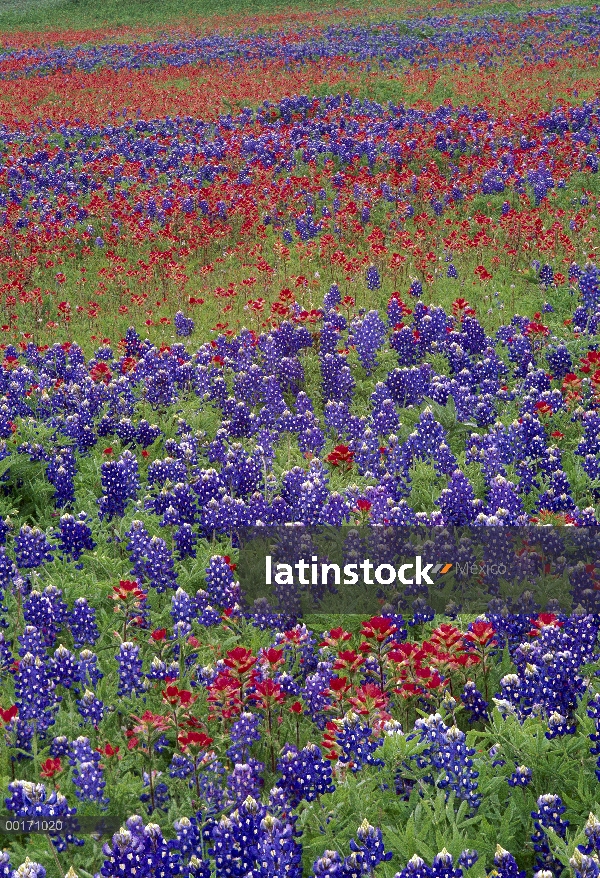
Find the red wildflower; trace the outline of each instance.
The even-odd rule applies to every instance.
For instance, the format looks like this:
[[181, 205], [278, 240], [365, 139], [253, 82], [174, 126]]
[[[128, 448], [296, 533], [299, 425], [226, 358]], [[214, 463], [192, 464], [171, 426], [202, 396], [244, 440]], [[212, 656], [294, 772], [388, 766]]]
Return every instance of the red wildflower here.
[[225, 666], [237, 676], [241, 676], [249, 671], [253, 667], [256, 662], [256, 657], [253, 655], [251, 650], [241, 646], [239, 646], [227, 652], [224, 662]]
[[346, 471], [350, 470], [353, 464], [354, 452], [348, 446], [340, 444], [335, 447], [325, 458], [328, 463], [335, 467], [339, 466]]
[[471, 645], [483, 648], [487, 646], [493, 642], [495, 637], [495, 629], [490, 623], [483, 621], [477, 621], [472, 624], [470, 629], [464, 636], [464, 640]]
[[176, 685], [168, 685], [162, 693], [163, 700], [173, 707], [189, 707], [197, 700], [197, 696], [193, 696], [190, 690], [179, 689]]
[[111, 757], [116, 756], [120, 759], [122, 757], [118, 756], [120, 749], [118, 746], [114, 747], [110, 743], [106, 743], [103, 747], [96, 748], [96, 751], [100, 753], [106, 757]]
[[373, 617], [369, 620], [362, 623], [362, 628], [361, 633], [363, 637], [370, 639], [374, 638], [377, 642], [381, 644], [397, 631], [397, 626], [390, 621], [390, 619], [383, 617]]
[[17, 705], [13, 705], [7, 709], [0, 708], [0, 717], [4, 723], [8, 723], [12, 721], [18, 714], [18, 709]]
[[102, 383], [109, 384], [112, 378], [112, 375], [107, 365], [103, 362], [98, 362], [90, 371], [90, 375], [95, 383]]
[[214, 739], [201, 732], [191, 730], [178, 736], [178, 741], [183, 751], [184, 750], [193, 749], [199, 751], [207, 750], [213, 742]]
[[526, 327], [524, 333], [527, 336], [537, 336], [544, 337], [548, 336], [550, 331], [548, 327], [541, 323], [536, 321], [530, 321]]
[[45, 778], [51, 779], [62, 770], [61, 759], [59, 758], [48, 758], [41, 764], [41, 776]]
[[351, 639], [351, 633], [346, 631], [343, 628], [340, 627], [330, 630], [329, 634], [325, 635], [323, 640], [320, 645], [322, 646], [329, 646], [335, 649], [337, 649], [341, 643]]

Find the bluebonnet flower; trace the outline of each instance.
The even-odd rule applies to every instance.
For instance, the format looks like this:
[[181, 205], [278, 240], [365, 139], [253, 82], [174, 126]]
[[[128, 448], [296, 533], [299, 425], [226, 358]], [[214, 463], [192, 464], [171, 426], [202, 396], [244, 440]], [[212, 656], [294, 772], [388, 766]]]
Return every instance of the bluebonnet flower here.
[[49, 665], [55, 684], [63, 686], [65, 688], [71, 688], [72, 684], [78, 681], [79, 677], [79, 668], [78, 663], [74, 655], [62, 643], [55, 651], [53, 657], [50, 661]]
[[137, 423], [136, 440], [144, 449], [148, 448], [162, 433], [161, 429], [156, 424], [150, 425], [148, 421], [143, 419]]
[[227, 788], [233, 802], [237, 805], [241, 804], [248, 796], [258, 799], [260, 796], [260, 788], [262, 785], [262, 779], [259, 773], [264, 770], [264, 764], [253, 759], [249, 763], [236, 763], [232, 771], [227, 780]]
[[181, 754], [174, 753], [170, 764], [169, 773], [172, 778], [184, 779], [190, 776], [194, 769], [192, 761]]
[[[413, 613], [412, 617], [408, 622], [408, 626], [413, 627], [425, 624], [433, 620], [436, 612], [430, 607], [427, 604], [424, 599], [418, 598], [413, 603]], [[416, 518], [415, 520], [407, 523], [416, 523]]]
[[93, 801], [103, 808], [108, 804], [108, 800], [104, 795], [106, 784], [100, 764], [100, 753], [93, 751], [88, 738], [81, 736], [72, 742], [69, 757], [70, 764], [73, 768], [73, 782], [76, 788], [76, 796], [83, 801]]
[[152, 537], [146, 545], [143, 566], [144, 575], [150, 586], [160, 594], [169, 588], [173, 589], [177, 588], [177, 572], [174, 565], [174, 560], [165, 541], [158, 537]]
[[[596, 878], [600, 872], [600, 867], [596, 859], [590, 855], [582, 854], [577, 848], [570, 859], [569, 863], [574, 872], [575, 878]], [[550, 871], [537, 872], [535, 877], [546, 878], [552, 874]]]
[[3, 850], [0, 854], [0, 878], [11, 878], [13, 871], [10, 860], [10, 855], [7, 850]]
[[47, 645], [47, 640], [44, 636], [43, 632], [34, 625], [26, 625], [22, 633], [18, 638], [20, 644], [19, 655], [23, 657], [28, 653], [45, 661], [47, 657], [46, 649]]
[[[159, 771], [152, 769], [152, 796], [149, 792], [145, 792], [140, 795], [140, 801], [145, 804], [149, 815], [151, 815], [156, 811], [167, 813], [170, 797], [169, 789], [166, 783], [162, 781], [157, 783], [157, 779], [163, 774]], [[150, 788], [150, 777], [149, 773], [144, 771], [142, 778], [144, 788]]]
[[481, 501], [477, 501], [471, 484], [461, 470], [455, 470], [446, 488], [442, 490], [438, 502], [446, 524], [461, 525], [472, 523], [475, 519], [482, 505]]
[[322, 391], [324, 401], [335, 400], [347, 403], [351, 402], [355, 386], [355, 382], [350, 369], [342, 356], [336, 353], [326, 353], [320, 359], [322, 382]]
[[36, 568], [44, 564], [53, 560], [52, 547], [43, 531], [36, 527], [33, 528], [28, 525], [23, 525], [15, 539], [15, 554], [16, 562], [19, 568], [26, 569]]
[[166, 368], [155, 368], [146, 375], [146, 397], [154, 409], [166, 408], [171, 405], [176, 399], [176, 392], [171, 374]]
[[96, 655], [89, 650], [85, 649], [81, 651], [79, 658], [79, 677], [80, 681], [84, 686], [89, 684], [94, 688], [103, 677], [103, 674], [98, 667], [98, 660]]
[[374, 290], [379, 289], [381, 285], [381, 281], [379, 273], [375, 265], [370, 265], [366, 272], [367, 286], [369, 290]]
[[355, 321], [351, 326], [352, 338], [362, 366], [370, 374], [376, 364], [376, 353], [384, 343], [386, 332], [384, 324], [377, 310], [372, 310], [360, 321]]
[[50, 459], [46, 469], [46, 475], [48, 480], [53, 486], [55, 490], [55, 495], [54, 500], [57, 507], [71, 506], [75, 501], [74, 477], [76, 470], [75, 457], [72, 448], [62, 448], [60, 452]]
[[281, 779], [277, 781], [277, 786], [284, 790], [292, 808], [296, 808], [300, 801], [304, 800], [308, 802], [312, 801], [322, 794], [334, 792], [335, 788], [332, 782], [332, 771], [330, 762], [322, 757], [320, 748], [313, 744], [308, 744], [300, 751], [291, 745], [287, 744], [284, 749], [277, 765], [278, 770], [282, 773]]
[[260, 734], [258, 730], [261, 720], [259, 715], [247, 712], [242, 712], [239, 717], [232, 725], [229, 734], [230, 739], [232, 743], [226, 752], [230, 759], [237, 763], [245, 763], [248, 761], [249, 753], [252, 744], [260, 739]]
[[93, 551], [96, 545], [92, 537], [92, 533], [87, 521], [87, 516], [85, 512], [80, 512], [77, 518], [70, 514], [63, 514], [60, 519], [58, 532], [56, 534], [57, 544], [60, 551], [66, 556], [77, 562], [84, 551]]
[[[36, 590], [32, 590], [23, 604], [23, 615], [28, 628], [34, 626], [41, 636], [44, 646], [51, 646], [55, 641], [60, 624], [60, 617], [56, 619], [53, 604], [49, 596], [45, 593], [41, 593]], [[27, 645], [23, 641], [23, 646]]]
[[183, 523], [173, 532], [173, 541], [176, 548], [179, 559], [183, 560], [188, 557], [196, 558], [196, 544], [198, 538], [191, 524], [187, 523]]
[[11, 873], [11, 878], [46, 878], [46, 869], [40, 864], [31, 860], [29, 857], [26, 857], [25, 862]]
[[[579, 275], [579, 289], [583, 306], [589, 313], [593, 313], [600, 303], [600, 271], [594, 264], [590, 263], [583, 269]], [[574, 274], [571, 269], [570, 274]]]
[[529, 785], [532, 779], [532, 769], [522, 765], [516, 767], [512, 775], [508, 779], [509, 786], [514, 787], [520, 786], [523, 787]]
[[396, 295], [393, 295], [388, 302], [387, 311], [388, 323], [391, 328], [396, 328], [402, 323], [403, 317], [402, 303]]
[[16, 702], [19, 708], [19, 719], [23, 721], [34, 725], [39, 735], [43, 738], [49, 728], [55, 721], [55, 714], [58, 704], [55, 694], [55, 685], [52, 674], [47, 664], [38, 656], [27, 653], [21, 660], [15, 674], [15, 688]]
[[325, 295], [323, 302], [324, 310], [327, 312], [335, 309], [341, 300], [341, 294], [337, 285], [334, 283]]
[[183, 817], [175, 821], [173, 825], [176, 833], [176, 838], [173, 845], [186, 860], [195, 854], [197, 850], [201, 849], [201, 837], [196, 816], [191, 818]]
[[185, 316], [182, 311], [178, 311], [175, 316], [174, 321], [177, 336], [186, 337], [193, 333], [195, 326], [193, 319]]
[[4, 520], [0, 518], [0, 547], [5, 546], [6, 542], [7, 535], [11, 532], [11, 526], [10, 521], [8, 518]]
[[257, 846], [257, 866], [252, 872], [261, 878], [268, 878], [277, 874], [289, 876], [293, 878], [302, 878], [302, 848], [295, 838], [298, 833], [294, 829], [293, 823], [284, 820], [267, 813], [260, 823], [260, 834]]
[[408, 862], [406, 866], [399, 872], [397, 872], [395, 878], [431, 878], [431, 869], [422, 858], [415, 854]]
[[206, 569], [206, 591], [209, 596], [211, 603], [219, 605], [226, 609], [231, 609], [235, 604], [238, 594], [238, 590], [234, 581], [233, 571], [223, 556], [213, 555], [210, 560], [209, 565]]
[[101, 465], [101, 480], [103, 495], [99, 500], [99, 517], [108, 521], [115, 517], [122, 517], [129, 501], [137, 499], [140, 488], [139, 473], [137, 459], [130, 451], [125, 450], [118, 461], [107, 461]]
[[353, 838], [350, 842], [351, 856], [345, 860], [345, 866], [348, 871], [348, 866], [357, 867], [364, 873], [371, 873], [380, 863], [389, 861], [394, 854], [390, 851], [386, 852], [381, 829], [372, 826], [364, 819], [357, 831], [357, 842]]
[[98, 727], [104, 716], [106, 710], [102, 701], [96, 697], [92, 691], [86, 690], [83, 694], [80, 700], [77, 701], [77, 708], [84, 721], [92, 723], [93, 726]]
[[578, 850], [586, 854], [591, 854], [600, 852], [600, 822], [596, 816], [591, 812], [584, 828], [584, 833], [586, 837], [586, 842], [578, 846]]
[[139, 655], [140, 646], [130, 642], [125, 642], [121, 644], [119, 652], [116, 657], [117, 662], [119, 666], [119, 683], [118, 696], [138, 694], [143, 690], [142, 667], [142, 661]]
[[250, 871], [262, 878], [284, 873], [292, 878], [302, 878], [301, 848], [295, 838], [295, 831], [292, 823], [280, 820], [267, 812], [265, 807], [250, 796], [230, 816], [224, 815], [212, 830], [212, 846], [209, 852], [214, 857], [216, 878], [229, 878], [231, 871], [231, 863], [236, 862], [242, 875]]
[[474, 751], [466, 746], [465, 734], [456, 727], [447, 728], [438, 713], [416, 721], [415, 731], [410, 737], [418, 737], [420, 741], [429, 743], [428, 748], [417, 758], [422, 767], [431, 766], [435, 773], [424, 779], [446, 791], [447, 798], [452, 790], [458, 799], [463, 799], [468, 802], [472, 812], [476, 811], [481, 801], [477, 782], [478, 772], [474, 771], [472, 758]]
[[49, 748], [51, 757], [56, 758], [66, 756], [70, 753], [70, 743], [67, 737], [63, 735], [53, 738]]
[[[74, 818], [77, 809], [69, 807], [66, 797], [56, 790], [48, 792], [44, 784], [18, 780], [8, 784], [9, 797], [5, 798], [5, 804], [8, 811], [18, 818], [24, 817], [37, 818], [52, 818], [58, 820], [62, 818]], [[60, 834], [53, 832], [49, 833], [54, 845], [59, 852], [65, 851], [68, 844], [83, 845], [84, 841], [75, 837], [72, 833], [68, 832]]]
[[561, 838], [565, 838], [569, 822], [562, 819], [562, 815], [566, 809], [558, 795], [547, 794], [539, 797], [537, 801], [538, 810], [532, 813], [535, 830], [531, 837], [536, 855], [535, 866], [539, 869], [548, 869], [558, 875], [562, 870], [562, 865], [551, 853], [546, 830], [550, 828]]
[[349, 712], [344, 718], [328, 725], [328, 732], [324, 739], [324, 745], [339, 749], [339, 759], [340, 763], [349, 765], [354, 773], [358, 771], [365, 765], [378, 766], [383, 765], [383, 760], [377, 758], [373, 755], [383, 744], [383, 738], [374, 738], [372, 728], [365, 724], [357, 714]]
[[504, 849], [498, 844], [494, 858], [495, 871], [497, 872], [499, 878], [525, 878], [526, 872], [519, 870], [515, 859], [511, 853]]
[[196, 614], [196, 601], [189, 596], [182, 588], [178, 588], [171, 600], [171, 608], [170, 615], [175, 623], [182, 622], [191, 623]]
[[484, 700], [481, 694], [473, 681], [466, 681], [461, 698], [464, 706], [468, 712], [470, 721], [484, 720], [488, 720], [488, 702]]
[[172, 878], [178, 871], [177, 866], [174, 874], [173, 852], [157, 824], [144, 825], [141, 817], [135, 815], [128, 818], [124, 826], [112, 838], [111, 842], [103, 846], [104, 861], [100, 871], [101, 878], [118, 878], [124, 874], [130, 874], [146, 878]]
[[130, 418], [122, 418], [116, 425], [115, 432], [123, 445], [132, 444], [136, 439], [137, 433], [136, 426]]
[[550, 265], [544, 264], [539, 271], [539, 279], [542, 284], [547, 288], [553, 284], [554, 280], [554, 271]]
[[463, 864], [460, 859], [458, 865], [454, 866], [454, 860], [451, 854], [444, 847], [434, 858], [432, 863], [431, 872], [432, 878], [462, 878], [463, 871], [461, 867]]
[[80, 597], [75, 600], [72, 611], [68, 615], [68, 625], [73, 637], [75, 648], [80, 648], [86, 645], [94, 645], [100, 636], [96, 621], [96, 608], [90, 607], [86, 597]]
[[545, 737], [550, 739], [568, 734], [574, 734], [576, 730], [574, 723], [566, 717], [554, 710], [548, 717], [548, 729], [545, 733]]
[[479, 857], [478, 852], [474, 850], [466, 849], [461, 852], [458, 861], [459, 865], [466, 869], [470, 868], [478, 861]]

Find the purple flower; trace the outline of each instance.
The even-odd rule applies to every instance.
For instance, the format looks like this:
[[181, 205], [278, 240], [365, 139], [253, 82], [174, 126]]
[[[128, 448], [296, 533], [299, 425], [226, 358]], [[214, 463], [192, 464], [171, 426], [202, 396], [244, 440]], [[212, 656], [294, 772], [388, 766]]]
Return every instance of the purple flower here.
[[19, 567], [23, 569], [28, 569], [40, 567], [44, 564], [53, 560], [52, 547], [43, 531], [36, 527], [31, 527], [28, 525], [23, 525], [20, 529], [19, 533], [15, 539], [15, 552], [16, 562]]
[[106, 784], [100, 764], [100, 753], [92, 750], [88, 738], [81, 736], [72, 742], [69, 757], [70, 764], [73, 768], [73, 783], [76, 788], [76, 796], [83, 801], [93, 801], [103, 808], [107, 805], [109, 800], [103, 795]]
[[105, 712], [105, 708], [103, 702], [95, 697], [94, 693], [90, 690], [86, 690], [80, 700], [77, 701], [77, 708], [84, 721], [89, 722], [94, 726], [98, 727], [104, 716]]
[[140, 647], [131, 642], [125, 642], [121, 644], [119, 652], [116, 657], [117, 662], [119, 666], [119, 681], [118, 696], [138, 694], [143, 691], [142, 666], [142, 661], [139, 657], [139, 653]]
[[175, 316], [174, 321], [177, 336], [186, 337], [193, 333], [195, 326], [194, 321], [190, 318], [185, 316], [182, 311], [178, 311]]
[[68, 620], [69, 628], [73, 637], [75, 648], [80, 648], [86, 645], [93, 645], [98, 639], [100, 635], [96, 622], [96, 609], [89, 606], [87, 599], [84, 597], [79, 597], [74, 603], [73, 610], [69, 613]]
[[330, 762], [323, 758], [320, 747], [309, 743], [300, 751], [291, 745], [286, 744], [277, 766], [282, 775], [277, 784], [285, 793], [292, 808], [296, 808], [300, 801], [304, 800], [308, 802], [312, 801], [322, 794], [334, 792], [335, 788], [332, 782], [332, 770]]
[[522, 765], [516, 767], [512, 775], [508, 779], [509, 786], [514, 787], [523, 787], [529, 785], [532, 780], [532, 769]]
[[103, 495], [98, 501], [100, 518], [109, 521], [116, 517], [122, 517], [130, 500], [136, 500], [140, 489], [138, 465], [137, 460], [131, 451], [125, 450], [119, 460], [106, 462], [101, 465], [101, 479]]

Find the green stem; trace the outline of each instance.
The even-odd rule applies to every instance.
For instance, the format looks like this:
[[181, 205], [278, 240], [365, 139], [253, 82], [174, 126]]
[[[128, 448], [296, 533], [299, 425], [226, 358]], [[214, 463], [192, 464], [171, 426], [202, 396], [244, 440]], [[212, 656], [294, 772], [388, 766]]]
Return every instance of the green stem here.
[[46, 839], [55, 863], [57, 867], [60, 878], [64, 878], [65, 874], [57, 854], [56, 850], [49, 834], [46, 832]]
[[36, 778], [37, 779], [39, 772], [39, 759], [38, 742], [37, 725], [37, 721], [33, 719], [33, 724], [34, 730], [32, 740], [33, 759]]
[[154, 813], [155, 807], [154, 782], [153, 776], [152, 763], [152, 744], [153, 743], [149, 742], [148, 747], [149, 771], [149, 776], [150, 798], [152, 810]]
[[270, 706], [267, 709], [267, 721], [269, 741], [271, 761], [271, 766], [273, 774], [276, 772], [276, 767], [272, 727], [271, 709]]

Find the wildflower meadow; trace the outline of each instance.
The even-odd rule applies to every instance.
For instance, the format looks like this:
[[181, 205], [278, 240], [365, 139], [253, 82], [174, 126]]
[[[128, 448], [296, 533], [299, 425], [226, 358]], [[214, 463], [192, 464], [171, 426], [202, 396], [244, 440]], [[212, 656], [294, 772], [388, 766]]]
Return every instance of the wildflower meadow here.
[[[597, 878], [600, 874], [600, 394], [600, 8], [587, 0], [561, 6], [530, 0], [381, 0], [381, 5], [306, 0], [284, 9], [270, 1], [154, 0], [3, 0], [0, 4], [0, 877], [13, 878]], [[455, 602], [440, 613], [410, 587], [397, 607], [381, 597], [376, 613], [297, 611], [296, 605], [244, 600], [240, 543], [242, 530], [286, 526], [291, 531], [409, 529], [444, 547], [459, 526], [486, 539], [503, 562], [502, 534], [530, 533], [512, 578], [526, 603], [511, 607], [498, 596], [480, 615]], [[577, 588], [577, 607], [543, 606], [528, 589], [538, 580]], [[563, 551], [565, 533], [589, 551], [584, 564]], [[453, 546], [475, 568], [465, 541]]]

